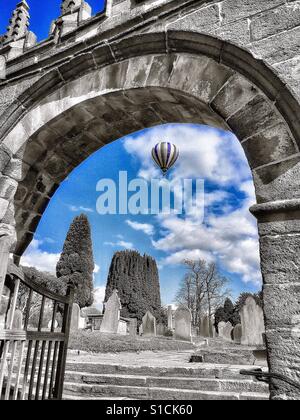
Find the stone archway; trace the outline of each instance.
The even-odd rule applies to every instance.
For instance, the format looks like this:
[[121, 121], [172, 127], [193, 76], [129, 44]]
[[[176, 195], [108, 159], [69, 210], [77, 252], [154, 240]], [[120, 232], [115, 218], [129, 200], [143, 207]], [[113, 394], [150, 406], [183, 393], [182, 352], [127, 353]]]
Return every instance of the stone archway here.
[[[23, 106], [8, 112], [8, 123], [2, 127], [0, 151], [7, 160], [2, 171], [1, 181], [6, 194], [1, 203], [1, 222], [11, 233], [16, 227], [17, 241], [14, 251], [16, 257], [20, 257], [30, 242], [40, 219], [52, 195], [69, 172], [93, 152], [109, 142], [137, 130], [168, 122], [185, 122], [200, 123], [233, 130], [241, 142], [253, 173], [258, 203], [251, 211], [258, 217], [264, 285], [265, 319], [271, 372], [282, 374], [299, 381], [299, 336], [298, 332], [300, 289], [298, 284], [299, 268], [297, 257], [300, 242], [299, 203], [299, 124], [295, 116], [299, 106], [287, 89], [270, 70], [243, 50], [210, 37], [185, 33], [173, 33], [168, 40], [173, 52], [166, 53], [164, 49], [164, 33], [136, 37], [114, 43], [116, 62], [112, 63], [110, 57], [105, 56], [105, 47], [98, 47], [95, 52], [76, 57], [45, 75], [18, 99]], [[296, 398], [296, 391], [281, 382], [272, 381], [272, 398]], [[3, 267], [8, 252], [6, 244], [2, 244]]]

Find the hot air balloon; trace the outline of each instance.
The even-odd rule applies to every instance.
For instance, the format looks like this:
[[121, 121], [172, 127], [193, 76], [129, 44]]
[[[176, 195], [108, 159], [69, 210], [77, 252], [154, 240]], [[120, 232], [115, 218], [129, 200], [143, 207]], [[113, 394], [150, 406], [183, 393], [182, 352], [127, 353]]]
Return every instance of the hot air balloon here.
[[162, 171], [164, 175], [166, 174], [171, 167], [175, 164], [178, 159], [179, 155], [179, 151], [177, 147], [175, 145], [168, 142], [162, 142], [158, 144], [152, 149], [152, 157], [154, 161]]

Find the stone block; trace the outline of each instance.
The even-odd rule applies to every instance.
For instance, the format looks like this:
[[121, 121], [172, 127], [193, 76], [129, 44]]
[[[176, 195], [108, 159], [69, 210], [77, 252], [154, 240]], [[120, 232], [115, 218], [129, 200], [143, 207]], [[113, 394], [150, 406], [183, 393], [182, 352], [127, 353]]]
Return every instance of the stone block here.
[[254, 99], [258, 92], [254, 85], [250, 83], [247, 79], [242, 76], [238, 74], [234, 74], [224, 86], [217, 95], [214, 99], [211, 105], [213, 109], [221, 115], [227, 120], [240, 109], [245, 107], [250, 101]]
[[288, 328], [300, 332], [300, 283], [298, 280], [297, 284], [269, 284], [264, 286], [264, 303], [266, 315], [266, 329], [270, 330], [274, 329], [275, 330], [284, 328]]
[[[299, 355], [300, 351], [300, 346], [299, 342], [300, 334], [300, 329], [298, 325], [298, 328], [292, 329], [281, 328], [276, 328], [276, 330], [267, 330], [266, 333], [268, 348], [271, 349], [271, 353], [272, 357], [269, 357], [269, 362], [271, 371], [285, 376], [291, 379], [297, 383], [299, 383], [300, 373]], [[291, 385], [284, 383], [281, 381], [273, 379], [271, 382], [271, 395], [272, 399], [281, 399], [285, 400], [290, 399], [294, 399], [299, 400], [299, 391]]]
[[263, 39], [281, 32], [286, 31], [300, 25], [300, 12], [299, 3], [297, 6], [296, 2], [292, 2], [292, 3], [281, 6], [274, 9], [268, 10], [256, 16], [251, 19], [251, 26], [252, 40], [257, 41]]
[[265, 60], [269, 64], [275, 64], [281, 62], [286, 61], [298, 55], [300, 47], [300, 26], [292, 29], [261, 40], [251, 44], [250, 48], [255, 57]]
[[285, 0], [263, 0], [265, 1], [257, 0], [226, 0], [222, 2], [222, 8], [221, 12], [223, 17], [223, 22], [224, 24], [232, 22], [239, 20], [243, 18], [250, 18], [250, 17], [266, 10], [273, 9], [277, 6], [285, 4]]
[[19, 159], [11, 159], [9, 163], [3, 172], [3, 174], [8, 176], [13, 179], [17, 181], [23, 181], [26, 176], [29, 170], [29, 165], [26, 164], [26, 163]]
[[126, 80], [124, 86], [125, 89], [140, 88], [145, 86], [151, 67], [152, 61], [153, 59], [151, 55], [145, 56], [132, 59], [129, 60], [129, 64], [127, 72]]
[[299, 157], [289, 159], [256, 169], [253, 171], [254, 181], [256, 188], [256, 194], [258, 203], [289, 199], [300, 198], [300, 192], [298, 187], [300, 180], [300, 175], [299, 171], [300, 165]]
[[0, 149], [0, 172], [4, 172], [3, 171], [6, 167], [10, 160], [10, 157], [8, 153], [1, 148]]
[[276, 110], [274, 106], [262, 96], [258, 95], [247, 104], [235, 114], [229, 118], [228, 123], [240, 140], [250, 137], [259, 132], [275, 125], [283, 121], [279, 114]]
[[300, 98], [300, 82], [299, 84], [300, 76], [300, 54], [288, 60], [274, 65], [273, 67], [279, 76], [283, 81], [287, 83], [298, 99], [299, 102]]
[[206, 103], [210, 103], [211, 101], [228, 80], [232, 74], [231, 70], [217, 63], [213, 60], [204, 56], [202, 57], [194, 57], [186, 55], [181, 55], [176, 62], [174, 69], [169, 82], [169, 86], [175, 89], [180, 89], [195, 96]]
[[6, 199], [11, 200], [14, 196], [17, 189], [18, 184], [17, 181], [5, 176], [0, 176], [0, 197]]
[[299, 259], [300, 239], [299, 235], [286, 234], [286, 235], [267, 236], [261, 237], [260, 241], [261, 255], [261, 265], [265, 284], [269, 285], [295, 283], [300, 283], [300, 266]]
[[279, 124], [269, 128], [249, 138], [245, 141], [242, 144], [249, 162], [251, 168], [255, 168], [266, 164], [287, 158], [297, 153], [297, 150], [295, 144], [287, 127], [283, 122]]
[[5, 199], [1, 198], [0, 199], [0, 221], [2, 221], [2, 220], [5, 215], [9, 205], [9, 201]]

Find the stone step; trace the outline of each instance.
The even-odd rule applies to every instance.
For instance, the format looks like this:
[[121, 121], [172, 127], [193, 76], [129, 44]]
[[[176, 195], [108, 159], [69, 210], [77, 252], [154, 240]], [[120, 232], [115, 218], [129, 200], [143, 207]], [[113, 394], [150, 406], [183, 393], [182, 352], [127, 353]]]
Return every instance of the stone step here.
[[219, 364], [242, 365], [250, 365], [259, 364], [263, 366], [267, 366], [267, 360], [257, 359], [253, 350], [231, 348], [225, 349], [218, 349], [204, 348], [200, 349], [191, 356], [191, 363], [200, 363]]
[[140, 376], [171, 377], [205, 378], [230, 379], [246, 379], [239, 374], [241, 370], [250, 368], [249, 370], [260, 368], [262, 366], [255, 366], [215, 364], [209, 364], [205, 363], [197, 364], [190, 363], [185, 366], [164, 367], [160, 366], [138, 365], [128, 365], [110, 364], [95, 362], [68, 362], [66, 369], [69, 372], [82, 372], [95, 374]]
[[141, 376], [127, 375], [97, 374], [93, 374], [78, 372], [66, 372], [66, 382], [81, 384], [96, 385], [109, 385], [158, 388], [179, 389], [189, 389], [202, 391], [231, 392], [247, 392], [268, 393], [269, 389], [267, 384], [249, 379], [226, 379], [204, 378], [169, 377]]
[[268, 400], [268, 395], [263, 393], [224, 392], [206, 391], [198, 391], [190, 389], [176, 389], [149, 387], [126, 386], [108, 385], [101, 385], [81, 384], [69, 382], [66, 382], [64, 389], [64, 398], [67, 399], [74, 397], [80, 396], [87, 399], [98, 397], [107, 399], [107, 397], [115, 399], [125, 397], [128, 399], [147, 400]]

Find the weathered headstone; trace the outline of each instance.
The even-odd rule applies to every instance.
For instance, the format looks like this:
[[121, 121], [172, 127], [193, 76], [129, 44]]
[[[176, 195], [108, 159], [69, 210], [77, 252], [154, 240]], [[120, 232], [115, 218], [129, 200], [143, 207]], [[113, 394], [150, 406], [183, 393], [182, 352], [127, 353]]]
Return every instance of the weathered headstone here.
[[117, 334], [119, 326], [120, 317], [121, 303], [118, 294], [117, 290], [115, 289], [105, 305], [105, 310], [103, 318], [100, 329], [101, 332], [106, 333], [110, 333]]
[[192, 327], [191, 325], [192, 321], [192, 317], [191, 312], [189, 308], [184, 306], [180, 306], [175, 312], [174, 321], [175, 319], [175, 333], [174, 335], [175, 339], [180, 340], [192, 342]]
[[129, 331], [129, 335], [132, 337], [136, 337], [137, 333], [137, 319], [135, 318], [131, 318], [133, 319], [130, 319], [128, 327]]
[[167, 313], [168, 319], [168, 328], [169, 330], [173, 330], [173, 312], [172, 307], [170, 304], [168, 307], [168, 315]]
[[208, 316], [206, 315], [202, 318], [201, 325], [201, 332], [202, 337], [208, 338], [211, 337], [210, 332], [210, 328], [211, 328], [210, 324], [210, 320]]
[[143, 324], [143, 336], [155, 336], [157, 335], [156, 326], [156, 318], [148, 311], [145, 315], [142, 320]]
[[232, 324], [228, 321], [225, 325], [222, 332], [222, 338], [227, 341], [231, 342], [232, 340], [232, 336], [233, 328]]
[[71, 331], [75, 332], [78, 331], [79, 327], [80, 309], [79, 305], [76, 303], [74, 303], [73, 306], [72, 310], [71, 325]]
[[159, 323], [157, 326], [157, 335], [162, 336], [164, 336], [166, 332], [166, 329], [165, 325]]
[[17, 309], [16, 308], [13, 320], [13, 329], [16, 329], [21, 330], [23, 327], [23, 315], [21, 310]]
[[86, 325], [86, 322], [87, 318], [85, 317], [80, 316], [79, 319], [79, 329], [81, 330], [85, 329]]
[[1, 330], [5, 329], [6, 315], [8, 309], [9, 303], [9, 290], [5, 285], [3, 289], [3, 294], [0, 298], [0, 330], [3, 329]]
[[242, 326], [243, 325], [239, 324], [234, 327], [233, 335], [234, 337], [234, 342], [237, 344], [241, 344], [242, 336]]
[[[58, 328], [59, 324], [58, 326], [58, 322], [56, 319], [54, 322], [54, 330]], [[51, 319], [48, 323], [47, 328], [48, 326], [48, 330], [50, 330], [52, 326], [52, 321]]]
[[221, 321], [218, 325], [218, 334], [220, 338], [223, 338], [223, 331], [226, 325], [226, 323], [222, 321], [222, 323]]
[[119, 321], [118, 334], [123, 335], [127, 335], [127, 322], [125, 321], [121, 320]]
[[215, 325], [214, 327], [215, 323], [215, 318], [216, 317], [212, 316], [209, 323], [209, 333], [211, 338], [215, 338], [216, 334]]
[[253, 297], [249, 296], [240, 311], [242, 330], [242, 338], [241, 343], [242, 345], [257, 346], [264, 344], [263, 339], [263, 335], [265, 332], [264, 317], [262, 308], [258, 305]]

